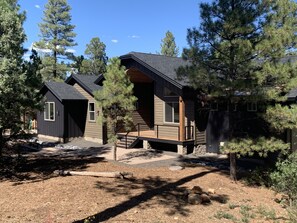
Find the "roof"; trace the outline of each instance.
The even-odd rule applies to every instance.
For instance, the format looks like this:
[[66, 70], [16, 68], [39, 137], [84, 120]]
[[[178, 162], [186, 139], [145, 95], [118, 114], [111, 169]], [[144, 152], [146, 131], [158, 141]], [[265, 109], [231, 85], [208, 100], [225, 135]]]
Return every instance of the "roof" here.
[[177, 69], [180, 67], [190, 65], [190, 62], [187, 61], [180, 57], [171, 57], [163, 55], [135, 52], [131, 52], [128, 54], [124, 55], [119, 58], [122, 59], [133, 59], [144, 66], [160, 76], [161, 77], [175, 85], [180, 88], [184, 87], [189, 85], [187, 81], [185, 80], [179, 80], [177, 77]]
[[92, 75], [76, 74], [72, 74], [65, 82], [68, 84], [70, 81], [74, 79], [78, 84], [86, 90], [89, 94], [93, 95], [93, 92], [101, 89], [103, 87], [97, 84], [103, 77], [103, 75]]
[[46, 82], [42, 88], [42, 91], [46, 86], [61, 102], [65, 100], [87, 100], [81, 93], [72, 86], [67, 84], [63, 82]]

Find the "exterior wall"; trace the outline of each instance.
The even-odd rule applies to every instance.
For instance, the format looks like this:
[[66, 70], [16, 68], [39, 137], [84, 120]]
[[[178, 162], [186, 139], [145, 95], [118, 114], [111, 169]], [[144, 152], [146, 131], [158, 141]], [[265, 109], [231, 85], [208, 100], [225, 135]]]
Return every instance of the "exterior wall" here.
[[135, 83], [134, 86], [134, 95], [138, 98], [137, 103], [138, 107], [133, 113], [133, 122], [134, 124], [141, 123], [140, 129], [142, 130], [146, 130], [150, 129], [153, 125], [154, 124], [153, 115], [154, 100], [153, 97], [154, 92], [153, 91], [153, 83]]
[[44, 120], [44, 111], [39, 111], [37, 115], [38, 130], [38, 134], [43, 135], [45, 135], [60, 138], [65, 138], [64, 129], [64, 107], [62, 103], [49, 91], [47, 91], [45, 95], [46, 102], [55, 102], [55, 121], [48, 121]]
[[84, 136], [85, 128], [85, 120], [86, 120], [88, 104], [87, 101], [66, 101], [65, 103], [64, 101], [65, 117], [65, 133], [67, 138], [83, 137]]
[[[154, 109], [155, 125], [159, 125], [159, 126], [154, 128], [155, 132], [157, 132], [157, 127], [158, 129], [159, 137], [165, 137], [169, 139], [178, 140], [179, 138], [179, 123], [169, 123], [165, 122], [165, 114], [164, 110], [165, 106], [165, 102], [179, 102], [179, 98], [177, 97], [168, 97], [164, 96], [164, 87], [156, 82], [155, 86], [154, 103]], [[195, 126], [194, 106], [194, 102], [186, 99], [185, 104], [185, 126]], [[190, 127], [188, 127], [186, 131], [187, 136], [186, 138], [190, 137], [192, 133], [192, 131]]]
[[[98, 123], [97, 121], [89, 121], [89, 114], [87, 110], [87, 114], [85, 117], [85, 128], [84, 137], [89, 140], [95, 141], [101, 143], [105, 142], [103, 130], [103, 125]], [[97, 107], [96, 102], [92, 95], [91, 95], [87, 92], [79, 85], [76, 82], [73, 86], [85, 97], [88, 99], [88, 102], [95, 103], [95, 116], [97, 120], [98, 116], [98, 115], [101, 111], [101, 109]]]

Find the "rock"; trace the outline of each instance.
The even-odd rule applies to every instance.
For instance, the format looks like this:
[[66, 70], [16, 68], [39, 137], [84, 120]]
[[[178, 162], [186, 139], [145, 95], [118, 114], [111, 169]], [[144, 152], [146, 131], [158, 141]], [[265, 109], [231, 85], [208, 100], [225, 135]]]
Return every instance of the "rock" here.
[[194, 205], [201, 204], [202, 202], [201, 196], [198, 194], [190, 193], [188, 196], [188, 203]]
[[172, 171], [178, 171], [184, 169], [182, 166], [171, 166], [168, 168]]
[[201, 203], [203, 204], [210, 203], [211, 202], [210, 197], [206, 194], [205, 193], [200, 195]]
[[195, 186], [191, 189], [191, 193], [200, 194], [204, 193], [203, 192], [202, 188], [199, 186]]
[[215, 189], [211, 188], [209, 188], [207, 192], [210, 194], [215, 194]]
[[29, 139], [29, 142], [35, 143], [39, 140], [35, 137], [31, 137], [33, 138]]

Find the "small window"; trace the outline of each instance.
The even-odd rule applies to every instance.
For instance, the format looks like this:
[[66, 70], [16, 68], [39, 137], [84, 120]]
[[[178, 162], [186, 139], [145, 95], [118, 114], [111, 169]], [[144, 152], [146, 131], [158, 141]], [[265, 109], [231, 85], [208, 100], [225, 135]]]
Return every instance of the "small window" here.
[[179, 103], [171, 102], [166, 102], [165, 105], [165, 122], [172, 123], [179, 123]]
[[179, 96], [166, 87], [164, 87], [164, 96], [169, 97], [176, 97]]
[[95, 103], [89, 103], [89, 121], [93, 121], [92, 122], [96, 121], [95, 116]]
[[257, 103], [253, 102], [249, 102], [248, 104], [247, 102], [247, 111], [257, 111]]
[[49, 121], [55, 121], [55, 103], [53, 102], [45, 102], [44, 113], [44, 120]]

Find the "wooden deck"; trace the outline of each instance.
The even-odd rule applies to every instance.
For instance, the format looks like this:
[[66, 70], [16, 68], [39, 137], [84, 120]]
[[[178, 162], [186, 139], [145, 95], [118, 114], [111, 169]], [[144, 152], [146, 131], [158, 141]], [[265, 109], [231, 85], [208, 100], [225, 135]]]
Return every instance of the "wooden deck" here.
[[[156, 131], [152, 130], [144, 130], [142, 131], [135, 131], [127, 133], [120, 133], [117, 135], [124, 136], [128, 136], [139, 137], [141, 139], [153, 139], [160, 141], [164, 140], [165, 141], [170, 141], [181, 142], [178, 138], [178, 136], [174, 137], [175, 136], [170, 137], [166, 136], [157, 136], [157, 135]], [[184, 140], [187, 141], [193, 141], [192, 139], [190, 140]]]

